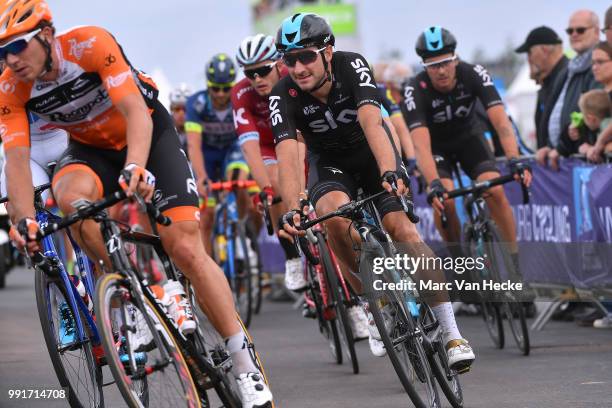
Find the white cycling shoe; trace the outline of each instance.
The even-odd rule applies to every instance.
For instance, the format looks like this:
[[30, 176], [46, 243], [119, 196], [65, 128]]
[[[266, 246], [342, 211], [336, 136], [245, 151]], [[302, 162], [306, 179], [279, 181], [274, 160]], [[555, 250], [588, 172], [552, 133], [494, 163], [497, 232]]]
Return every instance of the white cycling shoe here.
[[380, 333], [376, 325], [373, 317], [369, 310], [369, 307], [367, 303], [361, 304], [368, 321], [367, 329], [368, 327], [369, 346], [371, 351], [374, 356], [379, 357], [384, 357], [387, 353], [383, 342], [382, 342]]
[[301, 258], [294, 258], [286, 261], [285, 266], [285, 285], [287, 289], [294, 291], [300, 291], [304, 290], [307, 286], [307, 282], [304, 276], [303, 266]]
[[134, 352], [144, 352], [152, 350], [155, 346], [154, 339], [152, 334], [147, 324], [143, 314], [139, 310], [128, 304], [128, 309], [129, 313], [128, 317], [131, 321], [128, 323], [135, 328], [135, 331], [127, 330], [126, 333], [131, 347]]
[[263, 379], [262, 375], [259, 373], [247, 373], [239, 375], [241, 376], [236, 379], [241, 396], [242, 404], [242, 408], [271, 408], [273, 397], [271, 392]]
[[456, 370], [460, 374], [469, 371], [471, 365], [475, 359], [475, 354], [466, 339], [458, 339], [449, 341], [446, 346], [449, 368]]
[[347, 309], [348, 316], [353, 335], [354, 340], [359, 340], [369, 338], [368, 319], [362, 307], [358, 306], [353, 306]]

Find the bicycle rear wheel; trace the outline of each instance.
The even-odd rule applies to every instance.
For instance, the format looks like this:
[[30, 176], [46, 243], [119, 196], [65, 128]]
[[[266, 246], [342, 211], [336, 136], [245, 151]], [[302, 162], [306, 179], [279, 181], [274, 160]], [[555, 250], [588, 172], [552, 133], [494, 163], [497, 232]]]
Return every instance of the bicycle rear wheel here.
[[[415, 320], [406, 307], [406, 300], [404, 292], [396, 290], [367, 290], [368, 304], [389, 358], [404, 389], [417, 408], [436, 408], [441, 407], [436, 382], [420, 337], [424, 335], [424, 331]], [[366, 239], [373, 257], [392, 257], [372, 235], [368, 234]], [[399, 283], [400, 279], [395, 270], [386, 270], [381, 275], [376, 275], [382, 284]], [[366, 270], [361, 269], [360, 273], [366, 287], [373, 288], [373, 273], [369, 264]]]
[[38, 312], [45, 341], [52, 363], [61, 387], [67, 390], [67, 398], [71, 407], [89, 407], [96, 408], [104, 406], [102, 387], [102, 369], [97, 363], [92, 348], [91, 332], [87, 324], [84, 315], [79, 311], [86, 338], [79, 339], [78, 329], [76, 325], [76, 312], [70, 305], [63, 281], [59, 278], [51, 278], [37, 268], [35, 274], [35, 288]]
[[[221, 402], [228, 408], [238, 408], [242, 406], [238, 386], [235, 378], [231, 371], [232, 364], [230, 355], [225, 346], [224, 339], [213, 326], [197, 301], [191, 285], [189, 285], [189, 291], [194, 312], [194, 316], [197, 321], [197, 330], [193, 337], [194, 342], [201, 356], [206, 359], [215, 370], [214, 377], [218, 380], [212, 384]], [[238, 322], [243, 329], [248, 339], [248, 346], [253, 360], [256, 367], [260, 370], [267, 385], [270, 386], [261, 358], [255, 351], [251, 336], [241, 320], [239, 314], [235, 314]]]
[[329, 282], [329, 293], [331, 302], [335, 307], [340, 339], [344, 346], [343, 348], [352, 365], [353, 373], [358, 375], [359, 371], [359, 364], [355, 349], [355, 342], [346, 307], [347, 300], [343, 289], [339, 286], [338, 281], [337, 273], [342, 273], [336, 269], [329, 252], [326, 239], [320, 231], [316, 233], [318, 244], [319, 255], [324, 267], [326, 280]]
[[[496, 348], [503, 349], [505, 344], [505, 340], [504, 329], [500, 311], [499, 304], [493, 301], [493, 297], [488, 294], [481, 292], [477, 292], [481, 301], [480, 304], [483, 317], [487, 331]], [[473, 258], [484, 257], [490, 257], [485, 253], [489, 248], [485, 244], [486, 236], [477, 236], [471, 228], [467, 237], [468, 245]], [[481, 282], [484, 278], [491, 279], [495, 278], [492, 263], [486, 263], [486, 269], [480, 272], [472, 271], [476, 275], [473, 279], [474, 282]]]
[[[106, 274], [98, 281], [95, 299], [98, 327], [104, 348], [105, 356], [119, 390], [129, 407], [202, 407], [196, 386], [177, 342], [162, 316], [158, 312], [153, 304], [145, 297], [143, 308], [133, 299], [128, 280], [119, 274]], [[152, 338], [142, 351], [136, 351], [136, 335]], [[121, 322], [113, 322], [113, 310], [116, 306], [115, 314], [120, 313]]]
[[[516, 299], [513, 293], [509, 292], [505, 292], [499, 297], [502, 302], [499, 306], [502, 313], [507, 320], [516, 343], [523, 355], [529, 355], [530, 351], [530, 345], [528, 327], [525, 315], [523, 304]], [[509, 252], [505, 245], [502, 244], [499, 233], [493, 223], [489, 222], [487, 226], [486, 236], [487, 250], [494, 266], [493, 267], [493, 276], [496, 281], [500, 283], [502, 271], [510, 278], [513, 274], [514, 266]]]

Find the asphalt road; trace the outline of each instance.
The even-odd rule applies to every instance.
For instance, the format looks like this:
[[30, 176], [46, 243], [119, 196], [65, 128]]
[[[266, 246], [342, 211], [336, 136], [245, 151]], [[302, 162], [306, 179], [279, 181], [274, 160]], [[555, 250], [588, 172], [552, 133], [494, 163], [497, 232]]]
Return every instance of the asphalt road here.
[[[477, 351], [477, 359], [471, 371], [461, 377], [466, 407], [481, 408], [612, 408], [612, 331], [578, 327], [573, 323], [552, 322], [542, 332], [532, 333], [532, 354], [527, 357], [521, 356], [510, 340], [507, 349], [498, 350], [493, 347], [481, 320], [476, 317], [458, 317], [460, 328]], [[255, 318], [251, 330], [270, 377], [278, 407], [287, 408], [336, 407], [366, 408], [375, 407], [408, 407], [413, 406], [403, 391], [387, 358], [377, 358], [371, 355], [366, 342], [359, 342], [357, 351], [361, 368], [360, 375], [353, 375], [349, 365], [334, 365], [325, 341], [316, 328], [314, 321], [302, 318], [300, 311], [292, 309], [291, 303], [265, 302], [260, 315]], [[0, 407], [65, 407], [67, 402], [60, 400], [9, 400], [8, 389], [58, 389], [58, 385], [43, 339], [36, 309], [32, 271], [15, 270], [7, 277], [7, 287], [0, 291]], [[114, 408], [124, 406], [119, 395], [112, 387], [105, 387], [106, 406]], [[105, 370], [105, 378], [111, 375]]]

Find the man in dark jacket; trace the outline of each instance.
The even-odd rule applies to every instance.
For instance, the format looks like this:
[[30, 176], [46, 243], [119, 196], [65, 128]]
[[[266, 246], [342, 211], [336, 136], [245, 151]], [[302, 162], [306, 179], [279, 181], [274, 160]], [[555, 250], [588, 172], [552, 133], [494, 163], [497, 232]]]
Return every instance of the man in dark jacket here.
[[537, 147], [536, 157], [540, 164], [545, 164], [548, 153], [553, 149], [548, 136], [548, 123], [552, 109], [558, 97], [567, 74], [568, 58], [563, 54], [562, 41], [555, 31], [548, 27], [542, 26], [532, 30], [523, 44], [515, 50], [518, 54], [527, 52], [531, 78], [541, 85], [538, 95], [535, 116]]
[[578, 100], [581, 94], [593, 88], [602, 87], [595, 81], [591, 68], [591, 58], [592, 50], [599, 41], [600, 30], [598, 17], [594, 12], [587, 10], [581, 10], [576, 12], [571, 16], [569, 25], [566, 31], [570, 39], [570, 45], [577, 55], [568, 63], [567, 76], [550, 114], [548, 126], [550, 143], [556, 147], [548, 153], [549, 163], [553, 169], [557, 169], [559, 156], [567, 156], [577, 152], [579, 142], [573, 141], [569, 138], [569, 126], [571, 122], [571, 113], [578, 110]]

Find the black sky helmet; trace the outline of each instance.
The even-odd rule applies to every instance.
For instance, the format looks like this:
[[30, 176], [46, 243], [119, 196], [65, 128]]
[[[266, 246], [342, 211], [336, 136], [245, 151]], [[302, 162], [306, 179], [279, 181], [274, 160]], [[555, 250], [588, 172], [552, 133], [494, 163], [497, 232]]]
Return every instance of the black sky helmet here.
[[299, 13], [285, 19], [282, 24], [277, 33], [276, 42], [276, 47], [278, 51], [283, 52], [315, 46], [322, 47], [329, 44], [333, 46], [336, 42], [330, 26], [324, 18], [316, 14], [310, 13]]
[[450, 53], [454, 53], [457, 45], [454, 35], [449, 31], [439, 26], [433, 26], [428, 28], [418, 37], [415, 48], [417, 54], [424, 60], [428, 58]]

